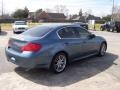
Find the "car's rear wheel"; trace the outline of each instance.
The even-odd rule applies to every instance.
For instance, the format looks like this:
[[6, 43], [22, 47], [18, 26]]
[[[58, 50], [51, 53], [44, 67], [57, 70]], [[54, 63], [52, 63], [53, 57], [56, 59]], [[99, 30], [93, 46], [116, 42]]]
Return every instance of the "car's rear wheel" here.
[[117, 30], [117, 33], [120, 33], [120, 30]]
[[60, 73], [64, 71], [67, 65], [67, 58], [66, 54], [62, 53], [58, 53], [57, 56], [56, 54], [52, 61], [51, 66], [51, 68], [49, 68], [53, 71], [52, 72], [56, 73]]
[[107, 47], [106, 43], [102, 43], [100, 47], [99, 54], [99, 56], [104, 56], [106, 53]]

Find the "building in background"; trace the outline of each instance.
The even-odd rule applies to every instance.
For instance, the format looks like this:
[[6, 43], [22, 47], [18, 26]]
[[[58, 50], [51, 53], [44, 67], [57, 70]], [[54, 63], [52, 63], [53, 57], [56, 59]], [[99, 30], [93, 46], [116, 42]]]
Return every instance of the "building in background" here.
[[47, 21], [47, 22], [51, 21], [52, 23], [52, 21], [56, 22], [54, 21], [59, 22], [60, 21], [61, 22], [66, 20], [66, 16], [62, 13], [48, 13], [44, 11], [38, 14], [40, 15], [36, 17], [35, 13], [34, 12], [30, 12], [28, 18], [32, 20], [35, 19], [38, 21]]

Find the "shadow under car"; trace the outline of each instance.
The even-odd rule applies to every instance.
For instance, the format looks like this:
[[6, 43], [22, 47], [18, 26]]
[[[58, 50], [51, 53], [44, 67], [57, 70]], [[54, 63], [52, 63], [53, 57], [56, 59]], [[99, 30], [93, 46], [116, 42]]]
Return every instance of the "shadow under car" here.
[[62, 87], [76, 83], [83, 80], [87, 79], [96, 75], [104, 71], [110, 67], [114, 64], [115, 64], [114, 61], [119, 57], [116, 55], [111, 53], [107, 53], [104, 57], [93, 57], [78, 61], [79, 62], [70, 63], [72, 64], [68, 66], [68, 67], [64, 72], [59, 74], [55, 74], [51, 73], [46, 70], [39, 69], [35, 69], [28, 71], [26, 71], [19, 67], [15, 68], [15, 72], [24, 78], [38, 84], [40, 84], [48, 86], [58, 86]]

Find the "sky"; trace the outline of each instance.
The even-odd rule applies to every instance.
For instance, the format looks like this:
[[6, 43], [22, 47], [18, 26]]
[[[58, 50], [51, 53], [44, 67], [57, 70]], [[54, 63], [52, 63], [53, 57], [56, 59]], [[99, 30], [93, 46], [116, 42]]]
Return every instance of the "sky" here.
[[[21, 8], [21, 9], [25, 7], [26, 6], [28, 7], [30, 11], [34, 11], [40, 8], [42, 8], [44, 10], [48, 9], [46, 8], [55, 9], [53, 8], [57, 5], [65, 5], [67, 9], [69, 9], [68, 13], [71, 14], [78, 14], [79, 11], [82, 7], [83, 12], [90, 11], [91, 9], [91, 13], [98, 16], [103, 16], [111, 13], [112, 5], [113, 4], [112, 1], [114, 0], [3, 0], [4, 6], [4, 12], [7, 13], [11, 13], [15, 11], [17, 9]], [[115, 5], [120, 5], [120, 0], [115, 0]], [[0, 7], [1, 7], [2, 1], [2, 0], [0, 0]], [[1, 12], [1, 8], [0, 9], [0, 14]]]

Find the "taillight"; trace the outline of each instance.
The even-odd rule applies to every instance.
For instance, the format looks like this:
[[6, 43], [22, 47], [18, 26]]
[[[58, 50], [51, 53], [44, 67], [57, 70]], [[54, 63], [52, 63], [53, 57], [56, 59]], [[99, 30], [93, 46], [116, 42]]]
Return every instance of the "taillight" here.
[[34, 43], [30, 43], [26, 45], [22, 47], [21, 46], [21, 51], [28, 51], [35, 52], [39, 51], [42, 47], [42, 46], [43, 45]]

